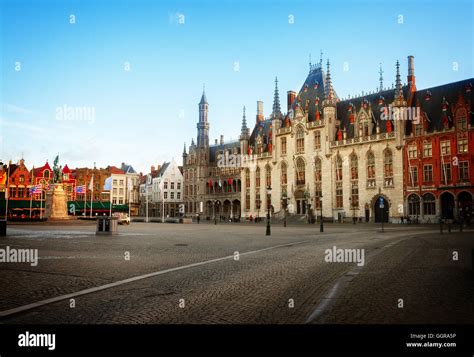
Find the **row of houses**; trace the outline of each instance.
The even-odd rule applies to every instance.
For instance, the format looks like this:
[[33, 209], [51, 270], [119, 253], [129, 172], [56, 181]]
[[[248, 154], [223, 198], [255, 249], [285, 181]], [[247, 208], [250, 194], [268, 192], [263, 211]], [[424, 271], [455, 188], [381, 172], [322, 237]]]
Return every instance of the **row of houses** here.
[[[80, 215], [85, 213], [90, 214], [97, 214], [109, 212], [110, 203], [115, 210], [129, 211], [133, 215], [138, 214], [139, 204], [139, 181], [140, 175], [136, 173], [132, 166], [122, 163], [121, 167], [109, 166], [105, 168], [82, 168], [70, 169], [67, 164], [61, 168], [63, 188], [66, 193], [68, 202], [74, 204], [75, 208], [70, 210], [70, 214]], [[8, 209], [8, 215], [12, 217], [32, 216], [41, 216], [44, 211], [44, 202], [46, 193], [53, 182], [53, 170], [47, 161], [43, 166], [29, 169], [25, 164], [26, 160], [22, 159], [17, 163], [4, 164], [0, 171], [0, 192], [3, 198], [8, 198], [9, 202]], [[110, 177], [112, 184], [111, 190], [104, 190], [105, 180]], [[2, 209], [5, 210], [6, 204], [2, 198]]]

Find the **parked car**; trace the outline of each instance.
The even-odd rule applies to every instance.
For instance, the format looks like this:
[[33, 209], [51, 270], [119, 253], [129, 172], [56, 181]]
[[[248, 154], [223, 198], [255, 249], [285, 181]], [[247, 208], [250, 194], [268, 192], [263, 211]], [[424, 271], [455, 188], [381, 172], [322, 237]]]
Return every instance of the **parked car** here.
[[129, 225], [130, 223], [130, 217], [125, 213], [117, 212], [113, 214], [113, 216], [118, 218], [118, 224], [125, 224]]

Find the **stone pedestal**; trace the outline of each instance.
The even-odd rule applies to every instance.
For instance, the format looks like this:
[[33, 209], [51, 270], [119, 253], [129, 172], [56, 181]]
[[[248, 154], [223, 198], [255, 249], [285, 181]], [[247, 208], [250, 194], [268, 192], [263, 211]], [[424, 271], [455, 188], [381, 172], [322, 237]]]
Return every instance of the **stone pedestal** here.
[[62, 220], [71, 219], [68, 215], [67, 208], [67, 196], [62, 184], [56, 182], [53, 189], [47, 192], [46, 196], [45, 211], [45, 217], [49, 220]]

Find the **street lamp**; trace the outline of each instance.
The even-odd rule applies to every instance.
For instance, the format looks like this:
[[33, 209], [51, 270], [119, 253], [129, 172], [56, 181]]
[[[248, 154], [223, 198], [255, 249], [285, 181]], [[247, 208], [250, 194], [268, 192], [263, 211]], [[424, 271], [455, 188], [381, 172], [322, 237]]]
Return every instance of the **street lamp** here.
[[255, 220], [256, 223], [259, 219], [259, 211], [261, 207], [261, 200], [259, 199], [256, 200], [257, 210], [257, 216]]
[[308, 224], [310, 224], [310, 212], [311, 204], [309, 203], [310, 201], [310, 194], [308, 190], [306, 189], [304, 193], [306, 209], [308, 221]]
[[321, 213], [320, 228], [320, 232], [324, 232], [323, 215], [323, 199], [322, 201], [323, 197], [322, 192], [320, 192], [319, 195], [320, 201]]
[[282, 194], [282, 204], [284, 211], [284, 227], [288, 226], [287, 225], [287, 212], [288, 200], [288, 196], [286, 191], [285, 190]]
[[352, 200], [352, 197], [349, 197], [350, 204], [352, 211], [352, 218], [353, 224], [356, 224], [355, 213], [355, 200]]
[[268, 186], [267, 189], [267, 220], [266, 235], [269, 236], [271, 235], [270, 220], [270, 209], [271, 205], [270, 201], [271, 197], [271, 186]]

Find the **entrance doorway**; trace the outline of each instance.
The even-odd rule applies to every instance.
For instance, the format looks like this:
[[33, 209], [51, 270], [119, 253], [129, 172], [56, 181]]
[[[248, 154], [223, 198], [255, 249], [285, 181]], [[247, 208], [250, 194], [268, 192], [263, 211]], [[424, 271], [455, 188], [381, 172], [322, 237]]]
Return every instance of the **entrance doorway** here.
[[[376, 201], [375, 199], [373, 210], [374, 208], [374, 215], [375, 221], [376, 223], [387, 222], [389, 221], [389, 203], [387, 199], [386, 199], [382, 196], [377, 196]], [[382, 204], [383, 207], [381, 207], [381, 202]]]
[[454, 209], [455, 205], [454, 201], [454, 197], [451, 193], [447, 192], [444, 192], [440, 197], [440, 202], [442, 218], [447, 219], [454, 219]]

